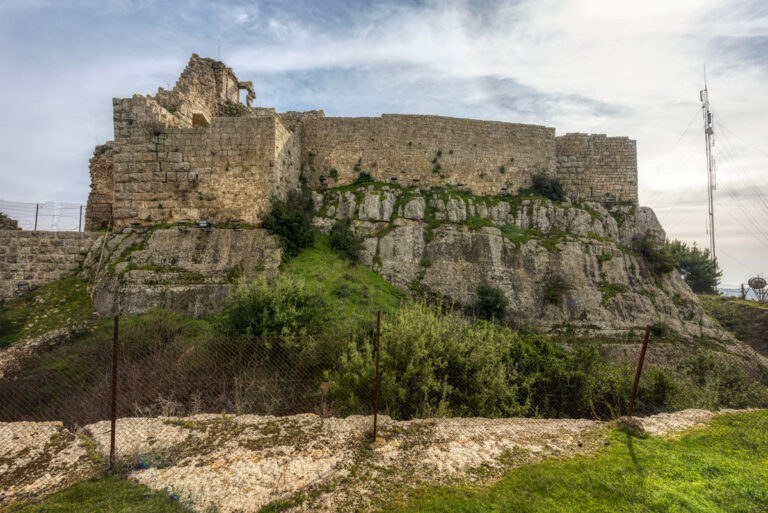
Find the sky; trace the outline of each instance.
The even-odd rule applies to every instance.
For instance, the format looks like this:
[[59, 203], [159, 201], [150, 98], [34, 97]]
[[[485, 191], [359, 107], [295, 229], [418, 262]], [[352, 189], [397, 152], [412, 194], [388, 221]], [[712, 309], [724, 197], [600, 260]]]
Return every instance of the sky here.
[[155, 93], [158, 87], [171, 88], [192, 53], [224, 60], [242, 80], [252, 80], [258, 95], [254, 105], [287, 110], [323, 109], [328, 116], [376, 116], [382, 113], [418, 113], [539, 124], [556, 127], [558, 136], [570, 132], [603, 133], [637, 140], [641, 205], [653, 207], [669, 237], [708, 248], [706, 164], [699, 90], [703, 88], [705, 66], [715, 124], [718, 187], [715, 193], [716, 253], [724, 274], [721, 287], [736, 287], [751, 276], [768, 272], [768, 7], [766, 0], [648, 0], [392, 1], [388, 2], [348, 1], [233, 2], [121, 0], [68, 1], [54, 0], [0, 0], [0, 199], [20, 213], [23, 207], [8, 202], [63, 202], [73, 209], [88, 198], [88, 161], [95, 146], [112, 138], [112, 98]]

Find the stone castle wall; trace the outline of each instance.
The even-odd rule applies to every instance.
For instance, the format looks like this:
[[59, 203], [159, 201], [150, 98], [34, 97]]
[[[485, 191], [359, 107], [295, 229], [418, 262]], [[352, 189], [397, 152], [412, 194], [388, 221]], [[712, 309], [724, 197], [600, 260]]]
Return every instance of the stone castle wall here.
[[560, 177], [570, 198], [606, 202], [637, 202], [637, 160], [634, 140], [576, 133], [556, 138], [553, 127], [419, 115], [386, 115], [364, 118], [327, 118], [322, 111], [276, 113], [274, 109], [247, 107], [239, 102], [239, 89], [245, 87], [225, 64], [194, 55], [171, 92], [160, 89], [156, 95], [113, 100], [115, 140], [97, 148], [91, 161], [92, 190], [86, 215], [86, 229], [105, 227], [111, 218], [117, 228], [136, 221], [144, 224], [206, 219], [219, 224], [233, 218], [257, 224], [260, 214], [269, 209], [271, 196], [283, 197], [287, 190], [298, 187], [301, 173], [313, 188], [347, 185], [366, 172], [375, 180], [409, 187], [458, 186], [479, 195], [514, 194], [530, 185], [532, 175], [541, 172]]
[[581, 200], [589, 200], [603, 202], [623, 202], [638, 203], [637, 161], [636, 142], [625, 137], [608, 137], [604, 135], [591, 135], [575, 133], [555, 138], [557, 165], [557, 174], [569, 194]]
[[8, 230], [0, 230], [0, 299], [8, 299], [14, 297], [18, 284], [25, 283], [31, 289], [69, 276], [77, 272], [92, 245], [102, 234], [85, 232], [59, 232]]
[[91, 188], [87, 202], [85, 220], [85, 230], [90, 231], [110, 227], [112, 220], [112, 212], [114, 200], [114, 160], [115, 150], [113, 140], [99, 146], [95, 148], [93, 157], [89, 160], [89, 166], [91, 181]]
[[462, 184], [477, 194], [500, 194], [530, 185], [530, 177], [537, 171], [554, 172], [554, 128], [540, 126], [433, 116], [405, 115], [384, 115], [377, 118], [320, 118], [304, 120], [302, 131], [302, 157], [303, 171], [312, 187], [345, 185], [354, 181], [361, 172], [369, 173], [376, 181], [396, 183], [405, 186], [417, 185], [424, 187]]

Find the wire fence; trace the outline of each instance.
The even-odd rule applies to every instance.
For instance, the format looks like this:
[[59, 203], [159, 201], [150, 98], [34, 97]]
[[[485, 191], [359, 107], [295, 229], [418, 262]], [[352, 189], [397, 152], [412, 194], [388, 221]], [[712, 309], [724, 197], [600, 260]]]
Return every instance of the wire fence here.
[[85, 205], [77, 203], [55, 202], [51, 201], [38, 203], [9, 201], [0, 199], [0, 213], [18, 222], [18, 227], [24, 230], [53, 231], [83, 231], [85, 224], [85, 216], [86, 210]]
[[[382, 337], [380, 318], [370, 332], [326, 335], [282, 336], [221, 335], [181, 333], [177, 327], [159, 322], [127, 324], [122, 330], [117, 316], [111, 331], [104, 326], [75, 336], [69, 341], [0, 364], [0, 505], [45, 493], [45, 476], [61, 474], [74, 482], [85, 468], [90, 475], [112, 468], [125, 473], [183, 465], [189, 467], [218, 458], [234, 463], [246, 449], [248, 458], [259, 458], [258, 451], [288, 443], [294, 446], [285, 458], [286, 472], [298, 472], [299, 465], [313, 470], [317, 457], [307, 458], [306, 453], [333, 454], [333, 443], [315, 449], [311, 438], [325, 429], [313, 418], [342, 419], [360, 415], [361, 442], [375, 442], [384, 420], [384, 437], [392, 436], [393, 428], [382, 415], [401, 420], [441, 417], [515, 417], [504, 405], [513, 403], [507, 380], [465, 367], [453, 368], [451, 353], [426, 356], [439, 362], [427, 377], [415, 362], [426, 355], [396, 353], [388, 346], [398, 334]], [[650, 333], [650, 325], [645, 332], [632, 388], [616, 400], [621, 414], [632, 414]], [[256, 484], [229, 484], [238, 494], [238, 504], [248, 504]], [[248, 464], [241, 480], [259, 480], [264, 469]], [[568, 411], [569, 397], [550, 399], [563, 401], [562, 417], [583, 415], [583, 410]], [[49, 457], [30, 450], [59, 450]], [[67, 481], [63, 476], [54, 483], [59, 487]], [[489, 424], [487, 429], [511, 429]], [[70, 455], [71, 460], [62, 462], [63, 455]]]

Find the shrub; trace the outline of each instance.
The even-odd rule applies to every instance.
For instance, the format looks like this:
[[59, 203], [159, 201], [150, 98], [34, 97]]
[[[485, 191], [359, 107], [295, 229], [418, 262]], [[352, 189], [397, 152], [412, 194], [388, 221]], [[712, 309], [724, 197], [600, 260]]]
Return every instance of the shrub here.
[[562, 276], [556, 275], [549, 275], [545, 282], [545, 297], [548, 302], [557, 306], [562, 307], [563, 301], [563, 293], [571, 288], [570, 284]]
[[[552, 341], [548, 336], [536, 333], [514, 333], [505, 327], [484, 321], [468, 322], [449, 312], [443, 312], [422, 302], [406, 304], [391, 317], [384, 317], [382, 326], [380, 407], [384, 413], [398, 419], [431, 416], [483, 416], [612, 417], [626, 410], [633, 370], [619, 368], [609, 364], [599, 353], [596, 346], [581, 345], [568, 352]], [[342, 357], [339, 368], [330, 376], [332, 397], [339, 412], [350, 413], [369, 410], [371, 399], [371, 384], [374, 378], [374, 342], [370, 339], [361, 339], [349, 344]], [[663, 391], [653, 390], [645, 395], [643, 408], [655, 411], [653, 401], [660, 397], [667, 399]]]
[[324, 304], [318, 296], [316, 289], [302, 278], [286, 274], [281, 274], [271, 281], [262, 279], [240, 287], [232, 291], [224, 303], [223, 309], [217, 320], [217, 331], [227, 335], [273, 335], [284, 336], [317, 333], [322, 326]]
[[350, 220], [338, 220], [330, 231], [330, 247], [343, 258], [353, 262], [359, 262], [361, 245], [350, 227]]
[[476, 315], [482, 319], [491, 320], [504, 321], [506, 314], [506, 309], [508, 305], [508, 301], [500, 288], [492, 285], [485, 281], [481, 281], [476, 289], [477, 299], [473, 308]]
[[651, 326], [651, 334], [655, 337], [662, 338], [668, 334], [670, 330], [669, 326], [663, 322], [657, 322]]
[[271, 211], [264, 216], [261, 226], [278, 237], [283, 251], [283, 259], [286, 260], [297, 255], [302, 249], [311, 246], [314, 241], [314, 234], [312, 222], [314, 207], [310, 192], [305, 189], [289, 191], [285, 201], [276, 197], [272, 198]]
[[654, 235], [651, 231], [647, 231], [643, 237], [637, 238], [633, 241], [634, 249], [644, 257], [649, 264], [653, 273], [659, 275], [668, 273], [675, 269], [677, 262], [667, 246]]
[[543, 172], [539, 172], [532, 177], [532, 186], [528, 189], [521, 189], [520, 193], [529, 193], [538, 194], [547, 198], [553, 201], [560, 202], [564, 201], [566, 198], [565, 191], [558, 177], [552, 177]]
[[719, 283], [722, 274], [717, 261], [712, 259], [709, 249], [700, 250], [695, 243], [691, 246], [679, 240], [665, 242], [665, 248], [675, 261], [678, 269], [687, 283], [695, 293], [716, 294], [716, 287]]
[[[366, 183], [370, 183], [374, 181], [370, 174], [365, 172], [360, 172], [355, 180], [352, 185], [357, 185]], [[359, 170], [359, 165], [356, 165], [356, 170]]]

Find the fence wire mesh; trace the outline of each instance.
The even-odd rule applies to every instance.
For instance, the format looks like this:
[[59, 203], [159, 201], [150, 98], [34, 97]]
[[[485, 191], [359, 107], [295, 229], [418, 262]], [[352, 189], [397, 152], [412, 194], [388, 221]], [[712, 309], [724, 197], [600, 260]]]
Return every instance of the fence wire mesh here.
[[59, 202], [50, 201], [37, 203], [33, 202], [21, 202], [4, 200], [0, 199], [0, 213], [18, 222], [18, 227], [25, 230], [52, 231], [79, 231], [84, 229], [86, 209], [85, 205], [77, 203]]
[[[600, 412], [588, 409], [566, 391], [579, 389], [580, 383], [561, 383], [570, 380], [589, 379], [581, 368], [578, 375], [565, 373], [535, 386], [514, 376], [488, 372], [482, 363], [499, 356], [467, 347], [462, 355], [449, 348], [441, 354], [422, 353], [412, 334], [383, 331], [377, 350], [377, 331], [315, 336], [231, 336], [185, 333], [163, 323], [133, 324], [114, 340], [113, 331], [105, 327], [74, 337], [72, 341], [19, 357], [0, 374], [0, 505], [35, 497], [111, 467], [153, 487], [176, 493], [182, 488], [194, 510], [205, 511], [208, 503], [223, 505], [221, 511], [257, 511], [266, 504], [308, 484], [306, 476], [329, 471], [339, 455], [350, 451], [349, 440], [340, 443], [339, 432], [361, 446], [373, 441], [373, 412], [378, 405], [380, 435], [387, 440], [419, 432], [439, 444], [518, 444], [520, 425], [489, 420], [521, 416], [606, 417], [613, 411], [625, 414], [631, 390], [611, 391], [603, 400], [614, 405]], [[552, 420], [548, 428], [538, 428], [536, 443], [582, 445], [579, 433], [588, 433], [593, 421]], [[456, 419], [439, 430], [430, 424], [391, 423], [439, 417]], [[429, 455], [428, 442], [407, 439], [415, 454]], [[182, 476], [164, 470], [181, 467], [202, 469]], [[532, 400], [551, 410], [530, 410]], [[499, 452], [493, 461], [505, 461], [507, 452]], [[380, 387], [377, 391], [377, 353], [379, 357]], [[197, 487], [206, 490], [204, 498], [195, 495]], [[500, 362], [500, 367], [515, 367], [511, 362]], [[224, 468], [212, 473], [201, 468]]]

